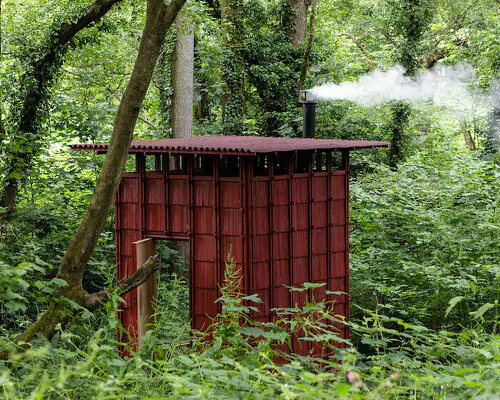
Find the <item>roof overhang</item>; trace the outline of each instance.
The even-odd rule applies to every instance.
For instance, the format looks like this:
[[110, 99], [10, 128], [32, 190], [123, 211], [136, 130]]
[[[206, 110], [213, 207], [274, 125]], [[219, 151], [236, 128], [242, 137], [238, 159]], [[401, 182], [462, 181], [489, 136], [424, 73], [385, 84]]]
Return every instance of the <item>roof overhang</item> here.
[[[206, 154], [250, 156], [260, 154], [301, 151], [334, 150], [356, 150], [370, 148], [382, 148], [390, 146], [390, 142], [351, 140], [296, 138], [276, 138], [252, 136], [235, 136], [214, 135], [186, 138], [161, 139], [143, 140], [132, 140], [130, 147], [130, 153], [146, 153], [150, 154], [161, 153]], [[72, 150], [91, 151], [102, 154], [108, 151], [109, 143], [86, 143], [69, 145]]]

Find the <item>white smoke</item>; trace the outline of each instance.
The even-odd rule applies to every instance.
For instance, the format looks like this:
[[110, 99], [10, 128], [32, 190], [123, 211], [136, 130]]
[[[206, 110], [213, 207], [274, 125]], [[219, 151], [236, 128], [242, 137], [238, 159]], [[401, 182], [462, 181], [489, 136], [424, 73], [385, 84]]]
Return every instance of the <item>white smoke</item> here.
[[471, 84], [475, 79], [473, 68], [467, 65], [442, 66], [427, 70], [412, 78], [405, 76], [403, 67], [396, 67], [383, 71], [375, 71], [364, 75], [354, 82], [343, 82], [339, 84], [329, 83], [315, 87], [311, 91], [321, 100], [349, 100], [363, 105], [370, 106], [378, 105], [391, 100], [404, 100], [410, 102], [416, 102], [426, 100], [432, 100], [435, 104], [463, 108], [469, 108], [481, 101], [490, 103], [494, 96], [486, 95], [479, 95], [471, 89]]

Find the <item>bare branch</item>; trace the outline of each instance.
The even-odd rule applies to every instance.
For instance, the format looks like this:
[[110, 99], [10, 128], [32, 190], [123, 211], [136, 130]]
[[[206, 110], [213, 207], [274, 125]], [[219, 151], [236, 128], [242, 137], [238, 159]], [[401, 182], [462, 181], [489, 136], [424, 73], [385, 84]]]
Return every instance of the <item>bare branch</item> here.
[[138, 116], [138, 119], [145, 123], [146, 124], [153, 128], [157, 131], [161, 131], [161, 129], [156, 126], [145, 118], [144, 118], [140, 116]]
[[[118, 285], [118, 294], [123, 295], [136, 288], [148, 280], [151, 275], [159, 269], [160, 264], [156, 262], [157, 258], [157, 255], [150, 257], [133, 275]], [[103, 290], [99, 292], [90, 294], [85, 297], [83, 306], [89, 309], [93, 309], [110, 300], [110, 294], [115, 290]]]
[[369, 69], [372, 73], [374, 70], [374, 68], [370, 58], [366, 50], [357, 37], [352, 34], [348, 32], [342, 32], [337, 34], [337, 36], [346, 36], [350, 38], [356, 45], [360, 50], [365, 58], [366, 61]]

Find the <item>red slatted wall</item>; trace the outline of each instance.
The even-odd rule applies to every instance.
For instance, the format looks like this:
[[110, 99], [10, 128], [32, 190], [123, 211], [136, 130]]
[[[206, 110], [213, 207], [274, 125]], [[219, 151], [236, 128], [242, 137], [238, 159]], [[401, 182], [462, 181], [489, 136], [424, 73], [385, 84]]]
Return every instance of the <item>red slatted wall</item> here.
[[[219, 176], [219, 158], [212, 158], [213, 172], [208, 176], [194, 174], [194, 157], [187, 156], [187, 167], [184, 174], [169, 170], [146, 172], [144, 156], [137, 155], [138, 172], [124, 174], [116, 199], [117, 279], [123, 279], [133, 274], [135, 267], [132, 243], [145, 237], [189, 239], [191, 244], [190, 307], [193, 329], [203, 329], [220, 309], [215, 300], [219, 297], [218, 285], [222, 283], [226, 257], [229, 250], [243, 273], [243, 290], [251, 294], [257, 293], [263, 301], [254, 317], [258, 321], [271, 321], [273, 314], [272, 309], [303, 305], [307, 296], [313, 296], [320, 301], [327, 299], [326, 290], [348, 292], [348, 176], [345, 168], [348, 164], [348, 152], [343, 155], [343, 169], [332, 172], [329, 161], [327, 171], [315, 172], [311, 161], [308, 172], [277, 174], [272, 162], [267, 176], [254, 176], [252, 157], [242, 157], [239, 177]], [[126, 295], [120, 316], [123, 325], [134, 339], [137, 325], [137, 299], [135, 290]], [[345, 295], [329, 295], [327, 300], [334, 300], [336, 314], [348, 316], [348, 301]], [[313, 292], [291, 293], [285, 286], [296, 286], [305, 282], [327, 283]], [[293, 343], [293, 351], [305, 355], [310, 349], [306, 342], [295, 339]], [[343, 338], [349, 334], [344, 326], [339, 324]], [[163, 155], [163, 165], [168, 166], [167, 155]], [[288, 171], [293, 171], [293, 164], [290, 158]]]

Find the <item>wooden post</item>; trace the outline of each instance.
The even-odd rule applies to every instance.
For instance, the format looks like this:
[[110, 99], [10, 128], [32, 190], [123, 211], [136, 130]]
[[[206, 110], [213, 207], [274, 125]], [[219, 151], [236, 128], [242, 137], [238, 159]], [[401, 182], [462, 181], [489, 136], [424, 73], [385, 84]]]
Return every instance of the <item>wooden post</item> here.
[[[137, 288], [138, 332], [138, 337], [139, 351], [143, 346], [143, 338], [148, 330], [150, 330], [154, 320], [154, 316], [157, 298], [156, 288], [157, 282], [156, 273], [153, 273], [151, 277], [144, 283]], [[156, 249], [154, 240], [149, 238], [142, 240], [133, 243], [135, 249], [136, 259], [136, 265], [138, 269], [152, 256], [156, 255]]]

